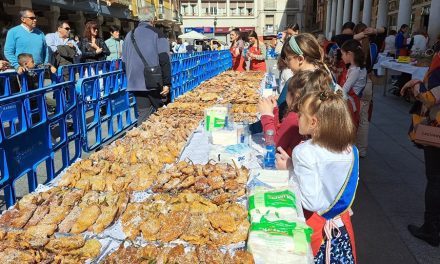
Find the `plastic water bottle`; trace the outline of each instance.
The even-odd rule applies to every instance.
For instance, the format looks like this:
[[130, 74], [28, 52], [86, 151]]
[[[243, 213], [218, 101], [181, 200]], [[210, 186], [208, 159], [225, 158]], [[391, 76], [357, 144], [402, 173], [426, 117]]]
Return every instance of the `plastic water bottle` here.
[[243, 129], [241, 134], [240, 135], [240, 143], [242, 143], [248, 145], [249, 145], [250, 141], [250, 137], [251, 135], [249, 127], [249, 124], [246, 120], [243, 124]]
[[272, 95], [274, 96], [278, 96], [279, 94], [278, 86], [279, 86], [278, 82], [277, 82], [274, 74], [272, 73], [277, 71], [277, 67], [278, 66], [274, 65], [270, 73], [271, 73], [272, 89]]
[[272, 74], [270, 71], [266, 76], [266, 81], [265, 88], [268, 89], [272, 89]]
[[274, 140], [274, 131], [272, 130], [267, 130], [265, 135], [265, 139], [266, 153], [264, 157], [264, 169], [275, 169], [275, 160], [276, 148]]

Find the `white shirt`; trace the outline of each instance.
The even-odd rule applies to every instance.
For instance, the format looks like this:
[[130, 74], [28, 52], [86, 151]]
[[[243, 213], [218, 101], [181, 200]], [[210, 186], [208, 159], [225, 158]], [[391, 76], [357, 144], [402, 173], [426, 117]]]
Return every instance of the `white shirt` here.
[[347, 79], [345, 83], [344, 82], [343, 90], [346, 94], [347, 93], [349, 92], [352, 87], [354, 91], [359, 96], [365, 87], [367, 80], [367, 72], [365, 68], [359, 68], [361, 67], [351, 65], [347, 73]]
[[412, 52], [416, 52], [417, 51], [422, 52], [426, 51], [428, 41], [426, 37], [422, 35], [416, 35], [412, 38], [414, 39], [414, 43], [411, 49]]
[[177, 44], [174, 48], [174, 52], [177, 53], [185, 53], [187, 52], [186, 47], [189, 45], [186, 41], [185, 43], [179, 44]]
[[311, 140], [307, 140], [294, 148], [292, 155], [292, 160], [294, 168], [293, 172], [298, 182], [302, 201], [302, 205], [307, 211], [322, 213], [333, 203], [345, 181], [349, 172], [354, 158], [352, 150], [341, 153], [334, 153], [318, 145], [312, 144]]
[[280, 77], [280, 86], [279, 86], [281, 90], [283, 89], [287, 81], [292, 77], [293, 77], [293, 73], [289, 68], [285, 68], [287, 69], [282, 70]]
[[390, 35], [385, 38], [385, 42], [384, 53], [388, 53], [395, 54], [395, 35]]

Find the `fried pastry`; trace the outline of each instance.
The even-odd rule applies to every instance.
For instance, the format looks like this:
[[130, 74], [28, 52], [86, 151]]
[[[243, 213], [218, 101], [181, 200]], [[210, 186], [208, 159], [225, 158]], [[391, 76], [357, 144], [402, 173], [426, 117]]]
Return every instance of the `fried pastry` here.
[[87, 230], [91, 225], [93, 225], [101, 213], [101, 211], [98, 205], [92, 205], [90, 206], [85, 208], [81, 211], [80, 215], [77, 220], [73, 225], [70, 231], [70, 232], [74, 234], [78, 234], [83, 232]]

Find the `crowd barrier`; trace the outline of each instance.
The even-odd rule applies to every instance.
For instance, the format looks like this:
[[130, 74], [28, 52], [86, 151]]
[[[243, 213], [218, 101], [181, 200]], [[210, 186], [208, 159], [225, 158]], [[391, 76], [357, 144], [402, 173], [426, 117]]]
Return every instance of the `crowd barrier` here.
[[[14, 205], [16, 199], [14, 183], [27, 174], [29, 192], [34, 191], [38, 184], [37, 168], [45, 164], [47, 174], [45, 182], [50, 181], [79, 157], [83, 151], [88, 152], [94, 150], [111, 141], [137, 123], [136, 101], [126, 90], [126, 77], [122, 70], [121, 60], [75, 64], [60, 67], [55, 75], [51, 76], [52, 83], [46, 87], [44, 82], [47, 77], [47, 70], [43, 69], [30, 70], [28, 74], [20, 75], [14, 72], [5, 72], [0, 74], [0, 190], [4, 190], [6, 206]], [[189, 54], [175, 54], [171, 55], [172, 74], [171, 100], [195, 88], [202, 82], [232, 67], [232, 58], [229, 51], [214, 51]], [[16, 79], [21, 82], [18, 90], [14, 85]], [[32, 76], [32, 87], [28, 76]]]
[[14, 71], [9, 71], [0, 73], [0, 98], [11, 96], [11, 95], [29, 91], [30, 90], [41, 88], [45, 86], [44, 82], [45, 78], [45, 75], [50, 75], [51, 83], [56, 83], [58, 78], [58, 77], [54, 75], [49, 73], [47, 68], [39, 68], [30, 70], [25, 74], [19, 75]]
[[105, 143], [110, 141], [127, 129], [135, 125], [137, 121], [137, 113], [135, 100], [133, 96], [126, 91], [126, 74], [121, 70], [106, 73], [96, 76], [88, 77], [80, 79], [77, 83], [77, 91], [79, 95], [79, 102], [81, 126], [81, 132], [83, 140], [83, 150], [88, 152], [100, 147]]
[[[81, 143], [77, 97], [75, 91], [74, 82], [65, 82], [34, 90], [25, 92], [8, 97], [0, 98], [0, 120], [1, 124], [0, 139], [0, 154], [1, 158], [0, 167], [0, 189], [4, 190], [6, 206], [14, 205], [16, 199], [14, 183], [23, 176], [27, 175], [29, 192], [34, 191], [37, 186], [37, 167], [44, 162], [46, 169], [46, 182], [48, 182], [78, 158], [81, 154]], [[51, 111], [47, 104], [48, 98], [52, 99], [55, 105]], [[7, 119], [11, 116], [17, 116], [12, 121]], [[57, 160], [57, 164], [55, 164], [55, 157], [62, 157]], [[73, 144], [73, 148], [69, 149], [69, 144]], [[62, 165], [58, 164], [60, 160]]]
[[68, 81], [72, 81], [91, 76], [97, 75], [101, 73], [105, 73], [123, 69], [122, 68], [122, 63], [120, 59], [116, 60], [98, 61], [94, 62], [82, 63], [67, 65], [60, 66], [57, 70], [57, 81], [59, 82]]
[[232, 58], [230, 52], [226, 49], [221, 51], [210, 51], [190, 54], [184, 53], [173, 54], [171, 58], [172, 70], [171, 102], [173, 101], [179, 96], [187, 92], [192, 90], [202, 82], [211, 78], [232, 67]]

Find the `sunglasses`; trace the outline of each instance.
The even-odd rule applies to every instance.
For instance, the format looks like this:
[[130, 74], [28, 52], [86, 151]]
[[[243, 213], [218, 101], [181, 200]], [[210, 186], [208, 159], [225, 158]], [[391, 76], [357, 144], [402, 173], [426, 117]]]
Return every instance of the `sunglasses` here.
[[23, 17], [26, 18], [33, 20], [37, 20], [37, 17], [33, 16], [31, 17]]

